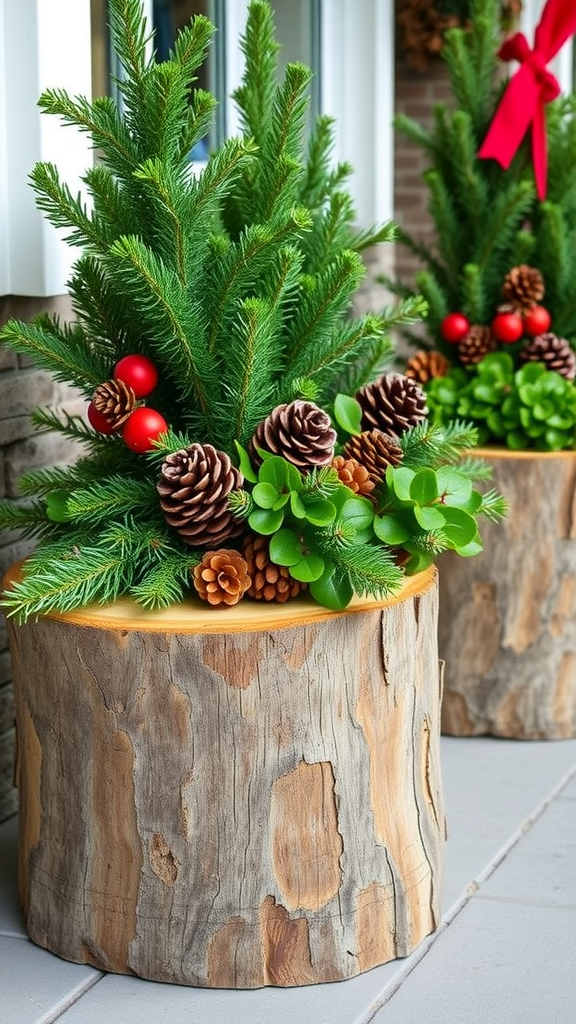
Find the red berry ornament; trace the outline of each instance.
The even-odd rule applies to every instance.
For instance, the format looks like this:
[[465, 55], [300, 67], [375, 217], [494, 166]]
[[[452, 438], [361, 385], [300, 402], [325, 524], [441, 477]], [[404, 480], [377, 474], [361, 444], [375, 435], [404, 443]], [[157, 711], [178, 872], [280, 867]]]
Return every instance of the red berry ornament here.
[[441, 332], [443, 339], [452, 344], [456, 344], [463, 339], [470, 329], [470, 322], [464, 315], [458, 312], [452, 312], [445, 317], [441, 324]]
[[523, 334], [523, 324], [522, 319], [518, 314], [510, 312], [503, 312], [497, 314], [492, 321], [491, 328], [493, 333], [497, 340], [503, 343], [513, 343], [519, 340]]
[[551, 316], [547, 309], [540, 305], [536, 305], [523, 315], [523, 324], [524, 330], [528, 335], [535, 336], [548, 332], [551, 325]]
[[124, 382], [132, 388], [136, 397], [140, 398], [148, 396], [154, 389], [158, 381], [158, 372], [156, 367], [150, 359], [143, 355], [133, 354], [121, 358], [114, 368], [113, 377]]
[[133, 411], [124, 425], [122, 432], [123, 441], [132, 450], [138, 453], [144, 453], [153, 449], [154, 443], [163, 432], [167, 431], [168, 426], [163, 416], [155, 410], [142, 405]]
[[105, 435], [111, 434], [115, 432], [115, 427], [109, 423], [105, 416], [95, 407], [93, 402], [90, 402], [87, 409], [87, 418], [94, 429], [98, 432]]

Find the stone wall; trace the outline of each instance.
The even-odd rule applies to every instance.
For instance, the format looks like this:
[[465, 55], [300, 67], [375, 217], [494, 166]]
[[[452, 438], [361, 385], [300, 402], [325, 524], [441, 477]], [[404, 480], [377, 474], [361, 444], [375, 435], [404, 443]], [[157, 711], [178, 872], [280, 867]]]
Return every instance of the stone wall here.
[[[75, 413], [81, 406], [74, 392], [64, 385], [53, 381], [49, 374], [34, 368], [28, 359], [16, 355], [4, 346], [0, 346], [0, 498], [15, 499], [18, 492], [18, 479], [28, 469], [70, 462], [77, 454], [77, 448], [57, 435], [36, 434], [30, 420], [30, 412], [37, 407], [61, 406]], [[0, 614], [0, 821], [16, 809], [16, 792], [13, 787], [14, 740], [14, 710], [10, 666], [5, 619]], [[48, 299], [6, 297], [0, 297], [0, 325], [12, 317], [29, 321], [35, 314], [46, 310], [57, 313], [64, 319], [71, 316], [67, 297]], [[33, 541], [25, 541], [11, 531], [0, 530], [0, 578], [12, 564], [25, 557], [33, 545]]]

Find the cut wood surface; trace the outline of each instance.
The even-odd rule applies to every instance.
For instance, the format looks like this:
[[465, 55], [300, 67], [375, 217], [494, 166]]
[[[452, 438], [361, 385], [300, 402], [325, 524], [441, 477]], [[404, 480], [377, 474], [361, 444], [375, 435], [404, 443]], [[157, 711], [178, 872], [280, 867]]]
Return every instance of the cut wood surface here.
[[439, 558], [440, 590], [439, 650], [446, 663], [442, 723], [444, 733], [461, 736], [486, 734], [517, 739], [558, 739], [576, 736], [576, 452], [543, 453], [522, 452], [485, 448], [477, 452], [493, 469], [492, 485], [503, 493], [509, 504], [509, 514], [503, 522], [482, 525], [484, 552], [468, 560], [448, 552]]
[[439, 922], [445, 825], [439, 761], [440, 685], [437, 639], [437, 584], [434, 570], [410, 580], [400, 599], [303, 620], [290, 602], [273, 608], [273, 623], [234, 632], [232, 624], [241, 606], [222, 612], [231, 628], [225, 632], [172, 629], [165, 615], [158, 627], [112, 626], [113, 609], [83, 626], [74, 614], [9, 626], [17, 706], [18, 755], [17, 777], [20, 794], [20, 885], [30, 938], [66, 959], [160, 981], [215, 987], [289, 986], [344, 979], [410, 952]]

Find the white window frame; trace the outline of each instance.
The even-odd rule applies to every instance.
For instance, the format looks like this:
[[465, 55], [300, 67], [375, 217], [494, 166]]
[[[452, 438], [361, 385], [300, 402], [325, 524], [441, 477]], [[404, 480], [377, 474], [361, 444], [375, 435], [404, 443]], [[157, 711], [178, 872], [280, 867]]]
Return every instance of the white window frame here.
[[[573, 40], [569, 39], [551, 62], [550, 67], [557, 79], [561, 88], [564, 93], [571, 93], [573, 86]], [[531, 46], [533, 45], [535, 28], [539, 21], [545, 0], [523, 0], [520, 26]]]
[[[37, 208], [28, 176], [37, 161], [52, 161], [74, 193], [80, 188], [80, 178], [93, 159], [88, 136], [70, 127], [63, 128], [59, 119], [41, 114], [36, 102], [41, 92], [50, 87], [64, 88], [72, 95], [91, 95], [90, 0], [0, 0], [0, 295], [47, 296], [63, 294], [77, 251], [66, 244]], [[393, 79], [394, 57], [392, 0], [322, 0], [321, 81], [322, 111], [335, 117], [335, 160], [350, 162], [354, 170], [349, 184], [360, 227], [369, 227], [393, 217]], [[228, 135], [239, 132], [237, 113], [229, 96], [242, 79], [242, 58], [237, 44], [245, 26], [248, 0], [227, 0], [224, 30], [226, 53], [226, 114]], [[152, 0], [145, 0], [147, 16], [151, 15]]]
[[47, 296], [64, 293], [71, 265], [76, 255], [37, 209], [29, 175], [37, 160], [57, 163], [63, 179], [75, 190], [80, 176], [92, 160], [87, 137], [70, 127], [62, 128], [59, 119], [41, 114], [37, 104], [38, 96], [48, 87], [63, 87], [73, 95], [90, 95], [91, 77], [90, 44], [90, 5], [88, 0], [0, 0], [0, 96], [0, 150], [3, 155], [0, 165], [0, 294]]

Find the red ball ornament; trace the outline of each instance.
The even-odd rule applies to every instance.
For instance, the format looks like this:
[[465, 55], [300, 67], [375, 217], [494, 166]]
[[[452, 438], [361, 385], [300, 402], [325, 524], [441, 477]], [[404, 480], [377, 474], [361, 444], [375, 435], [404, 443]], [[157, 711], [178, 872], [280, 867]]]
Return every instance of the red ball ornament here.
[[108, 422], [106, 418], [95, 406], [93, 402], [90, 402], [87, 409], [87, 418], [94, 429], [98, 432], [104, 435], [108, 435], [114, 433], [116, 428]]
[[140, 406], [133, 411], [124, 425], [122, 432], [123, 441], [133, 452], [144, 453], [153, 449], [154, 443], [163, 432], [167, 431], [168, 425], [163, 416], [154, 409], [144, 406]]
[[456, 344], [462, 340], [468, 332], [470, 328], [470, 322], [462, 313], [456, 312], [452, 312], [443, 319], [440, 329], [443, 339], [452, 344]]
[[535, 336], [548, 332], [551, 325], [551, 316], [547, 309], [540, 305], [535, 305], [523, 315], [523, 326], [526, 333], [531, 336]]
[[522, 319], [518, 314], [511, 312], [500, 312], [493, 318], [491, 326], [492, 332], [497, 340], [503, 343], [513, 343], [517, 341], [522, 337], [523, 331], [523, 324]]
[[113, 370], [113, 377], [124, 382], [132, 388], [136, 397], [141, 398], [148, 396], [154, 389], [158, 381], [158, 372], [156, 366], [148, 357], [138, 354], [132, 354], [124, 357], [118, 361]]

